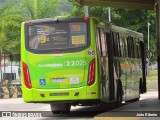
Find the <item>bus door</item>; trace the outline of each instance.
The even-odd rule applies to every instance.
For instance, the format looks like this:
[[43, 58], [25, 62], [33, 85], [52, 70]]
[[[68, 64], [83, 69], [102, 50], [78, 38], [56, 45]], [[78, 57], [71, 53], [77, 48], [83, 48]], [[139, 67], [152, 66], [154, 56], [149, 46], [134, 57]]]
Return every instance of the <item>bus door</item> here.
[[98, 59], [99, 57], [99, 72], [100, 78], [99, 76], [100, 82], [100, 90], [101, 100], [106, 102], [109, 101], [109, 80], [108, 65], [108, 58], [107, 45], [106, 38], [104, 30], [104, 28], [99, 28], [101, 27], [97, 28], [97, 46], [99, 55]]

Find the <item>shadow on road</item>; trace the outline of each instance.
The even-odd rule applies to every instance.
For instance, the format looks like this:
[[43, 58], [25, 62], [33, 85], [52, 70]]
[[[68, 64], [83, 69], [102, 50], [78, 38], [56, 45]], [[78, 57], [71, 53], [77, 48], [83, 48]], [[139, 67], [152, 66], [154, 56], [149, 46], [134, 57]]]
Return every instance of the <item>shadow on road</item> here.
[[[71, 119], [93, 119], [94, 117], [95, 116], [99, 114], [104, 112], [109, 111], [116, 108], [116, 106], [111, 104], [107, 105], [108, 104], [103, 104], [98, 106], [94, 106], [88, 107], [89, 106], [83, 107], [82, 107], [75, 109], [71, 110], [71, 112], [67, 114], [51, 114], [53, 113], [49, 111], [47, 112], [46, 113], [45, 117], [52, 117], [54, 119], [59, 119], [57, 120], [62, 119], [68, 119], [66, 118]], [[51, 118], [49, 118], [42, 118], [39, 120], [47, 120]]]

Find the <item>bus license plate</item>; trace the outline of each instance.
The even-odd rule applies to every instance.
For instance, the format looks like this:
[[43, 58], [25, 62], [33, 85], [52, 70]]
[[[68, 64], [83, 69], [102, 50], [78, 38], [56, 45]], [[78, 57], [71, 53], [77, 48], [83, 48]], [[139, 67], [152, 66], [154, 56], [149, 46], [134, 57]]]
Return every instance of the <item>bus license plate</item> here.
[[70, 84], [79, 84], [79, 77], [70, 77]]

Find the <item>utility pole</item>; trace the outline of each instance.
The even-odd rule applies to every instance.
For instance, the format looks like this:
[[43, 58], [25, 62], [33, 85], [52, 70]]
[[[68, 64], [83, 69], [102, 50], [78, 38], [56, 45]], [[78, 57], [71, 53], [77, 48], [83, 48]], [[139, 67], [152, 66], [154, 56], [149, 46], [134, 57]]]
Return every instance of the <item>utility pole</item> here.
[[108, 8], [108, 14], [109, 22], [111, 22], [111, 10], [109, 6]]
[[148, 25], [148, 51], [147, 55], [148, 53], [147, 57], [148, 55], [147, 59], [148, 65], [147, 64], [148, 68], [148, 77], [149, 75], [149, 67], [150, 59], [149, 61], [150, 57], [149, 46], [149, 41], [150, 33], [149, 28], [151, 24], [149, 22], [147, 23]]
[[88, 6], [84, 6], [85, 17], [89, 17], [89, 15]]
[[148, 52], [149, 50], [149, 43], [150, 31], [149, 32], [150, 26], [151, 25], [148, 21]]

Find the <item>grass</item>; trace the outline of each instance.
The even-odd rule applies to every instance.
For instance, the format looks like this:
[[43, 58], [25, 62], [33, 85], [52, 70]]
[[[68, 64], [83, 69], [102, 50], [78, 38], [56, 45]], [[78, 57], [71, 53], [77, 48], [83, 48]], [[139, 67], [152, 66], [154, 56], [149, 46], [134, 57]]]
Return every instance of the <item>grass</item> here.
[[146, 78], [148, 80], [157, 80], [158, 78], [158, 74], [157, 76], [158, 72], [157, 70], [150, 70], [149, 73]]

